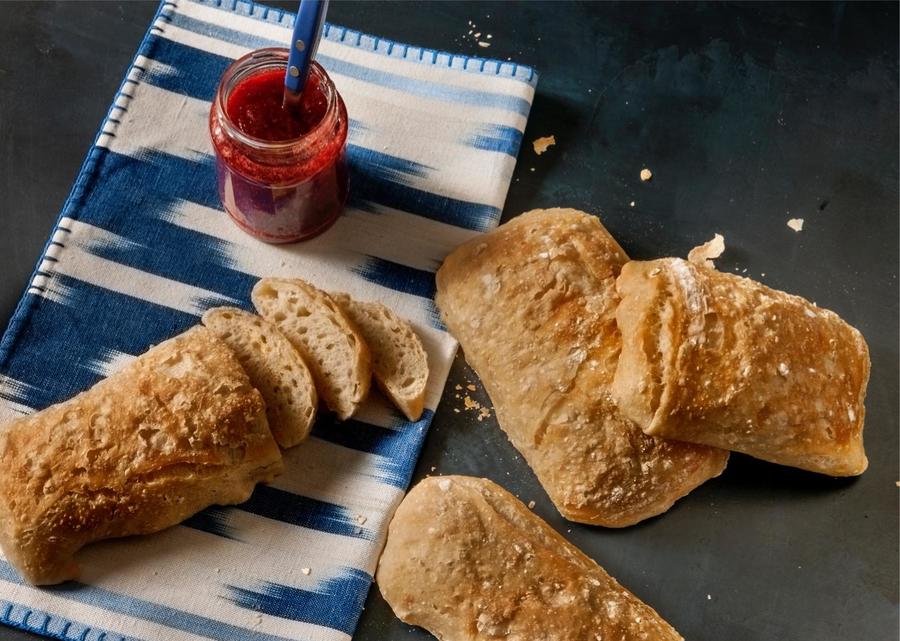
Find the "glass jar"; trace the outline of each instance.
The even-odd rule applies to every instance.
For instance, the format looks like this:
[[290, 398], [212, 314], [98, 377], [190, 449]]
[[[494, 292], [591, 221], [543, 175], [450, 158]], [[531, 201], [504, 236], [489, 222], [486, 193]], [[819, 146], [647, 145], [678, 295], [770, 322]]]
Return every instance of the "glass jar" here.
[[226, 211], [239, 227], [251, 235], [271, 243], [295, 242], [320, 234], [333, 224], [343, 210], [348, 190], [346, 151], [348, 119], [345, 105], [329, 76], [318, 63], [313, 62], [300, 107], [288, 113], [281, 104], [280, 90], [288, 59], [288, 49], [268, 48], [251, 52], [232, 63], [223, 74], [210, 111], [209, 128], [215, 154], [218, 192]]

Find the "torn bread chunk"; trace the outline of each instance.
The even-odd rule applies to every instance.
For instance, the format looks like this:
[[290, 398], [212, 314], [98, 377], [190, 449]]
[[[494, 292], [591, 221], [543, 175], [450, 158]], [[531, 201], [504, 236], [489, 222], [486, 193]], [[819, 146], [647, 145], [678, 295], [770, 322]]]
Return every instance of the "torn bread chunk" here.
[[648, 434], [742, 452], [761, 459], [836, 476], [858, 475], [866, 469], [867, 461], [863, 446], [864, 399], [870, 367], [867, 345], [861, 334], [833, 313], [802, 298], [771, 289], [750, 279], [705, 268], [677, 258], [625, 264], [616, 286], [622, 299], [616, 317], [624, 342], [611, 390], [622, 411]]
[[724, 237], [720, 234], [716, 233], [712, 239], [701, 245], [694, 248], [689, 252], [687, 260], [692, 263], [709, 268], [715, 268], [713, 260], [718, 258], [724, 253], [725, 249]]

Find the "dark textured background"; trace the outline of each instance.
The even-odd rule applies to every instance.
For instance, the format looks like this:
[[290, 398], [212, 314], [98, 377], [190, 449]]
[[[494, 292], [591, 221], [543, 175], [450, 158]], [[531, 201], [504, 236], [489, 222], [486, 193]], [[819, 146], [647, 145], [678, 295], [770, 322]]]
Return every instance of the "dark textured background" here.
[[[454, 395], [453, 386], [476, 378], [458, 359], [416, 473], [462, 473], [491, 477], [536, 506], [534, 510], [663, 615], [689, 640], [890, 641], [898, 636], [898, 4], [552, 4], [332, 2], [331, 21], [400, 41], [533, 64], [542, 76], [504, 216], [532, 208], [563, 205], [595, 212], [634, 257], [681, 254], [720, 231], [729, 247], [719, 265], [816, 301], [860, 328], [869, 343], [873, 364], [865, 436], [871, 467], [859, 480], [837, 480], [734, 456], [726, 472], [682, 500], [666, 515], [619, 532], [562, 521], [526, 466], [491, 419], [479, 423]], [[0, 3], [0, 320], [9, 318], [87, 150], [154, 11], [151, 3]], [[362, 641], [425, 640], [429, 635], [398, 622], [373, 589], [355, 639]], [[467, 38], [468, 19], [493, 36], [491, 49], [481, 49]], [[537, 158], [529, 141], [553, 133], [559, 144]], [[792, 216], [806, 219], [799, 235], [785, 226]], [[0, 641], [32, 637], [0, 628]], [[644, 165], [655, 173], [649, 184], [637, 178]]]

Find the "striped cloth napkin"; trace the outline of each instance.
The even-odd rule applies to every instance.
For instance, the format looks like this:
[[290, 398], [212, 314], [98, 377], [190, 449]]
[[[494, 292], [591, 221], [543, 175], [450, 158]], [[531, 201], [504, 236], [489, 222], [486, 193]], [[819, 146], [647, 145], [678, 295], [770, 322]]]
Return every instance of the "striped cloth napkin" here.
[[351, 197], [347, 210], [331, 230], [309, 242], [286, 246], [264, 245], [241, 232], [222, 211], [217, 198], [206, 120], [217, 82], [228, 63], [249, 50], [289, 42], [293, 17], [263, 6], [233, 0], [163, 1], [85, 162], [30, 283], [0, 344], [0, 418], [6, 420], [66, 399], [153, 345], [193, 324], [208, 306], [249, 306], [249, 290], [261, 276], [300, 276], [322, 287], [385, 303], [413, 323], [426, 345], [432, 369], [424, 418], [412, 424], [375, 399], [353, 420], [341, 424], [323, 417], [304, 444], [285, 452], [286, 470], [272, 485], [259, 487], [247, 504], [212, 508], [161, 534], [89, 545], [80, 555], [82, 579], [45, 590], [25, 586], [10, 565], [0, 557], [0, 622], [59, 639], [90, 641], [140, 640], [340, 641], [351, 637], [372, 579], [390, 517], [406, 489], [457, 346], [440, 324], [433, 301], [435, 270], [451, 248], [498, 223], [534, 93], [536, 74], [524, 66], [449, 54], [391, 42], [331, 25], [326, 28], [318, 55], [346, 101], [350, 118]]

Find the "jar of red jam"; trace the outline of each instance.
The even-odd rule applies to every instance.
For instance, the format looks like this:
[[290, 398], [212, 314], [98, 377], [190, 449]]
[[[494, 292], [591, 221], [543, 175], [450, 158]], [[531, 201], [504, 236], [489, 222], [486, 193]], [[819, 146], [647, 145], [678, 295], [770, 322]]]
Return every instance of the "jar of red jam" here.
[[312, 63], [309, 77], [298, 104], [286, 108], [283, 104], [284, 77], [288, 58], [288, 49], [268, 48], [252, 52], [235, 61], [224, 73], [210, 111], [209, 128], [215, 153], [218, 191], [225, 210], [244, 231], [267, 242], [284, 243], [310, 238], [326, 230], [339, 216], [346, 200], [348, 185], [346, 155], [348, 119], [345, 105], [328, 75], [318, 63]]

